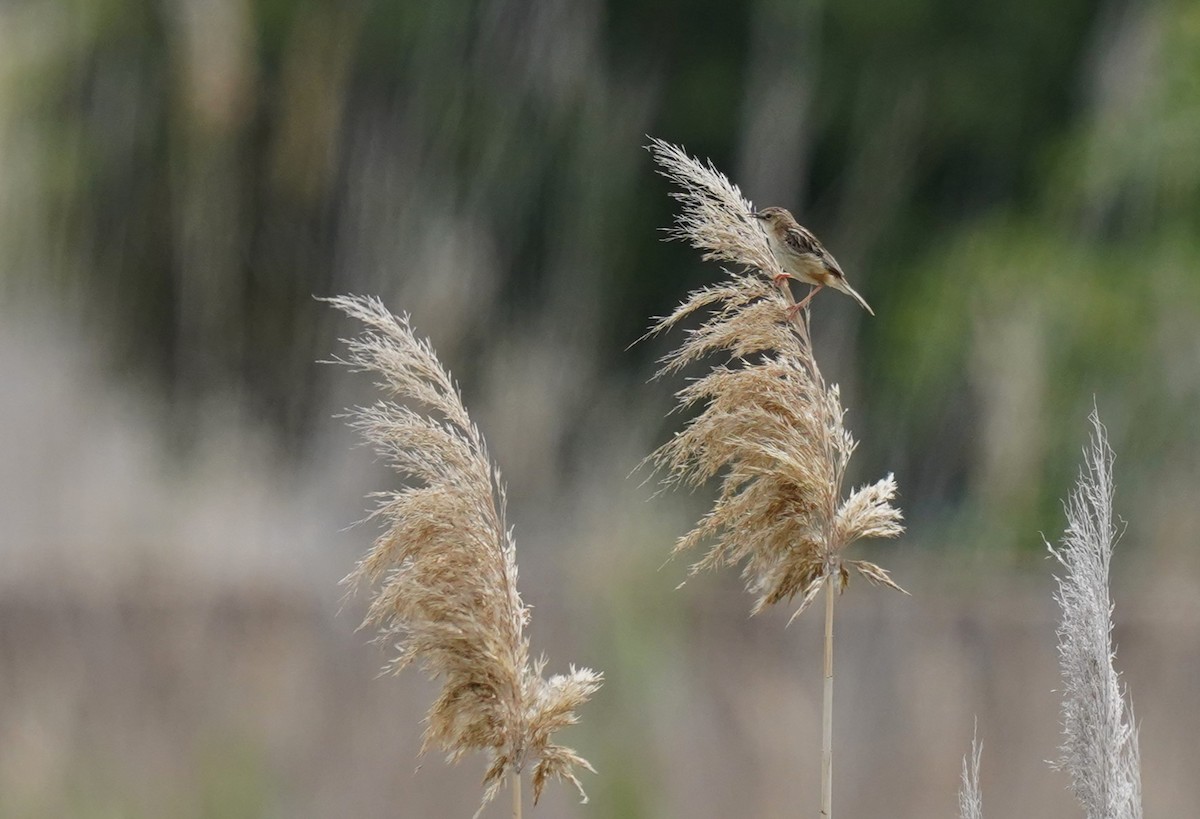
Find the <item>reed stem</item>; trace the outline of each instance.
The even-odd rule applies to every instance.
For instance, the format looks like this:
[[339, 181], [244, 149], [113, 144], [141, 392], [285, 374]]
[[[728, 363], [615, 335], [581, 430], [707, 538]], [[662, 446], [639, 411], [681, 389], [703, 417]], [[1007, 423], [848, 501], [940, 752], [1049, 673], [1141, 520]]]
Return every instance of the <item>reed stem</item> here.
[[836, 596], [835, 585], [835, 575], [831, 574], [826, 579], [826, 590], [827, 596], [825, 618], [823, 715], [822, 736], [822, 788], [821, 817], [832, 819], [832, 772], [833, 760], [832, 737], [833, 669], [833, 627], [834, 605]]
[[512, 812], [513, 819], [522, 819], [521, 786], [521, 778], [519, 772], [513, 771], [510, 775], [510, 785], [512, 792], [513, 805]]

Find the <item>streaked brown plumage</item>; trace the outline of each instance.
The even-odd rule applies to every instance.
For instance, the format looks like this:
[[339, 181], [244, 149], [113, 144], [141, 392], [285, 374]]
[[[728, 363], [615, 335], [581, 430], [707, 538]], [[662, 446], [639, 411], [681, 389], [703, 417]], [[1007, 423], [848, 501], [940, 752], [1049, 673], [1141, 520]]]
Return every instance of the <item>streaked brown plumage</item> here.
[[752, 215], [763, 224], [771, 251], [788, 277], [814, 286], [813, 290], [794, 308], [802, 310], [822, 287], [830, 287], [851, 296], [873, 316], [873, 310], [861, 295], [850, 286], [839, 264], [812, 233], [798, 223], [788, 210], [778, 207], [768, 207]]

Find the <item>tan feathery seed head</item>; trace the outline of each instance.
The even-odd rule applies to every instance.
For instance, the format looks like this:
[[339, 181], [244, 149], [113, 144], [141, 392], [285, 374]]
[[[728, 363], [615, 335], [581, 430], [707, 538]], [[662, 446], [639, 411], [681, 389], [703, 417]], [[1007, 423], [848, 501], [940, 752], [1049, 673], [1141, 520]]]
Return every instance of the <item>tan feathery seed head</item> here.
[[524, 628], [530, 616], [518, 593], [514, 539], [505, 521], [505, 493], [498, 471], [492, 466], [482, 434], [470, 419], [457, 388], [427, 340], [417, 339], [407, 318], [393, 316], [377, 298], [343, 296], [325, 300], [367, 326], [362, 336], [344, 341], [349, 354], [338, 362], [375, 374], [385, 397], [370, 406], [350, 410], [351, 423], [410, 485], [376, 495], [380, 503], [372, 514], [388, 527], [343, 582], [372, 596], [363, 626], [379, 629], [379, 641], [392, 643], [397, 653], [385, 668], [394, 674], [416, 661], [429, 676], [442, 681], [442, 691], [428, 713], [423, 749], [440, 748], [453, 763], [470, 751], [485, 751], [492, 759], [484, 777], [483, 805], [492, 800], [508, 775], [531, 765], [535, 803], [548, 779], [571, 781], [586, 801], [574, 768], [593, 769], [572, 750], [550, 742], [555, 731], [576, 721], [575, 711], [601, 686], [602, 675], [589, 669], [571, 669], [569, 674], [543, 678], [544, 661], [531, 662]]
[[681, 212], [668, 235], [704, 251], [704, 257], [741, 266], [720, 283], [694, 291], [673, 313], [656, 321], [647, 335], [657, 335], [696, 313], [705, 315], [700, 327], [688, 330], [684, 342], [660, 362], [659, 378], [715, 354], [728, 359], [677, 393], [679, 408], [701, 407], [701, 413], [647, 459], [664, 477], [664, 484], [698, 486], [719, 477], [719, 492], [712, 508], [676, 545], [676, 553], [709, 543], [708, 551], [690, 571], [742, 564], [748, 590], [757, 595], [755, 613], [776, 602], [800, 597], [797, 615], [809, 605], [829, 577], [842, 589], [852, 567], [871, 583], [901, 590], [883, 568], [865, 561], [844, 559], [845, 547], [865, 537], [896, 537], [903, 531], [901, 511], [891, 504], [897, 491], [892, 475], [842, 497], [843, 478], [856, 443], [843, 424], [844, 412], [837, 387], [826, 385], [814, 356], [806, 313], [788, 310], [795, 303], [790, 292], [772, 283], [781, 270], [753, 217], [753, 207], [724, 175], [665, 141], [653, 140], [649, 148], [660, 167], [660, 173], [677, 185]]

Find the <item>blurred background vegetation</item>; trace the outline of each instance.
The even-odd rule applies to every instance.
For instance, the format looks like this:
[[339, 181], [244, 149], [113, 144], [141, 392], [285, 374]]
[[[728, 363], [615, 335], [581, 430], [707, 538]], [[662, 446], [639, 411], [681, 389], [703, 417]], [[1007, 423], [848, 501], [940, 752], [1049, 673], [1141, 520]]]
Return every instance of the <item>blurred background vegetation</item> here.
[[[1131, 523], [1121, 550], [1146, 678], [1131, 681], [1143, 731], [1148, 810], [1182, 816], [1200, 803], [1195, 777], [1175, 776], [1170, 762], [1200, 727], [1195, 707], [1168, 698], [1200, 669], [1200, 505], [1200, 5], [1186, 0], [795, 2], [787, 0], [451, 0], [14, 0], [0, 7], [0, 511], [0, 816], [468, 816], [474, 771], [430, 763], [410, 777], [427, 685], [370, 679], [375, 656], [338, 607], [337, 581], [372, 535], [368, 528], [339, 532], [390, 479], [330, 416], [369, 387], [316, 362], [352, 331], [312, 296], [371, 292], [412, 317], [456, 374], [509, 482], [526, 598], [536, 604], [534, 638], [557, 661], [599, 666], [611, 680], [578, 729], [577, 744], [600, 768], [588, 809], [552, 801], [544, 815], [634, 816], [785, 815], [815, 790], [815, 772], [797, 772], [817, 679], [805, 627], [746, 620], [736, 578], [708, 578], [674, 593], [683, 565], [656, 570], [704, 498], [656, 499], [625, 474], [680, 421], [664, 418], [674, 384], [644, 383], [669, 338], [629, 348], [649, 321], [721, 271], [660, 237], [673, 206], [643, 147], [650, 133], [715, 161], [757, 205], [784, 204], [824, 239], [879, 315], [825, 293], [814, 304], [818, 354], [843, 391], [860, 445], [852, 480], [896, 472], [911, 534], [878, 556], [927, 604], [861, 598], [863, 647], [839, 649], [896, 690], [845, 682], [843, 700], [869, 723], [847, 729], [840, 774], [848, 816], [951, 813], [957, 764], [977, 712], [986, 746], [984, 788], [1014, 815], [1058, 815], [1059, 783], [1037, 766], [1053, 753], [1053, 631], [1039, 531], [1056, 532], [1094, 401], [1117, 449], [1118, 504]], [[925, 756], [870, 765], [873, 730], [906, 750], [922, 736]], [[931, 692], [908, 661], [929, 654], [944, 663]], [[702, 753], [709, 744], [740, 748], [742, 768]], [[724, 681], [730, 654], [745, 655], [747, 677]], [[881, 715], [866, 704], [883, 695], [909, 704]], [[958, 710], [935, 707], [958, 678]], [[1010, 663], [1029, 672], [1000, 685]]]

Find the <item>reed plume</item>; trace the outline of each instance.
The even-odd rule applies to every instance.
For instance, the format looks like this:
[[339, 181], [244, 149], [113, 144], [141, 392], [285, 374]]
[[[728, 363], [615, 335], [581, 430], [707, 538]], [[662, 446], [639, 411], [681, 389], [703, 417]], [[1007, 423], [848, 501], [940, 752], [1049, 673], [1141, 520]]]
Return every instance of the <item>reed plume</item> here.
[[524, 631], [530, 616], [518, 593], [514, 538], [505, 521], [505, 492], [499, 471], [491, 463], [483, 436], [467, 414], [457, 387], [428, 342], [415, 336], [407, 316], [395, 317], [374, 297], [340, 296], [326, 301], [366, 325], [362, 336], [344, 341], [348, 352], [339, 362], [375, 374], [385, 398], [350, 411], [351, 424], [409, 484], [398, 490], [376, 493], [378, 505], [373, 514], [387, 526], [345, 581], [353, 590], [367, 590], [372, 600], [362, 625], [379, 629], [379, 640], [394, 645], [395, 655], [384, 669], [395, 674], [415, 661], [432, 678], [442, 680], [442, 691], [428, 712], [422, 750], [442, 749], [452, 764], [473, 750], [489, 754], [481, 808], [493, 799], [507, 777], [512, 783], [515, 815], [519, 815], [520, 774], [529, 765], [535, 804], [549, 778], [570, 781], [587, 802], [575, 769], [594, 770], [574, 750], [550, 742], [556, 730], [576, 722], [576, 710], [600, 687], [602, 675], [586, 668], [544, 678], [545, 659], [531, 661]]
[[719, 476], [719, 490], [712, 508], [676, 543], [674, 554], [708, 544], [708, 550], [689, 572], [741, 564], [748, 591], [755, 595], [754, 614], [775, 603], [800, 598], [793, 620], [826, 588], [825, 680], [823, 734], [822, 815], [831, 817], [832, 743], [832, 630], [834, 598], [847, 585], [850, 567], [871, 583], [902, 591], [883, 567], [844, 556], [848, 545], [867, 537], [896, 537], [903, 532], [901, 511], [892, 504], [897, 488], [892, 475], [843, 495], [844, 474], [856, 443], [843, 424], [844, 411], [837, 386], [827, 385], [815, 360], [807, 311], [794, 310], [796, 303], [763, 233], [752, 217], [753, 207], [723, 174], [657, 138], [648, 147], [659, 166], [659, 172], [680, 189], [672, 195], [681, 206], [668, 238], [686, 241], [703, 252], [703, 258], [732, 264], [723, 282], [694, 291], [671, 314], [655, 321], [647, 336], [664, 332], [696, 313], [705, 314], [700, 327], [688, 330], [684, 342], [662, 360], [656, 378], [676, 373], [688, 365], [715, 355], [727, 359], [677, 393], [678, 409], [702, 408], [680, 433], [647, 457], [666, 485], [698, 487]]
[[977, 727], [972, 742], [970, 755], [963, 758], [959, 796], [960, 819], [982, 819], [983, 815], [980, 782], [980, 768], [982, 749], [982, 744], [978, 739]]
[[708, 313], [700, 327], [688, 331], [686, 341], [664, 358], [656, 377], [672, 374], [710, 355], [724, 354], [728, 360], [676, 393], [680, 410], [702, 405], [702, 412], [647, 459], [664, 475], [664, 484], [697, 487], [720, 475], [720, 489], [712, 509], [675, 545], [676, 554], [708, 542], [708, 552], [691, 567], [692, 574], [709, 568], [742, 564], [748, 590], [756, 595], [755, 614], [774, 603], [800, 597], [795, 615], [806, 609], [828, 579], [841, 591], [852, 568], [870, 582], [900, 590], [886, 570], [870, 562], [844, 558], [845, 547], [864, 537], [894, 538], [903, 532], [901, 512], [892, 504], [897, 488], [892, 474], [842, 497], [844, 475], [856, 443], [843, 424], [844, 413], [837, 385], [827, 386], [814, 356], [807, 312], [789, 313], [795, 302], [786, 284], [772, 284], [781, 270], [751, 215], [755, 210], [724, 175], [664, 141], [654, 139], [650, 148], [664, 176], [679, 186], [681, 211], [668, 235], [704, 251], [704, 259], [728, 262], [741, 268], [720, 283], [694, 291], [673, 313], [656, 321], [647, 336], [659, 334], [701, 310]]
[[1119, 532], [1113, 521], [1113, 453], [1096, 410], [1088, 417], [1093, 429], [1075, 489], [1064, 503], [1068, 524], [1059, 547], [1046, 546], [1066, 571], [1057, 580], [1055, 598], [1063, 612], [1058, 632], [1060, 668], [1063, 680], [1063, 741], [1057, 766], [1072, 775], [1072, 790], [1089, 819], [1139, 819], [1142, 815], [1138, 732], [1114, 666], [1115, 652], [1111, 639], [1113, 606], [1109, 595], [1109, 566]]

